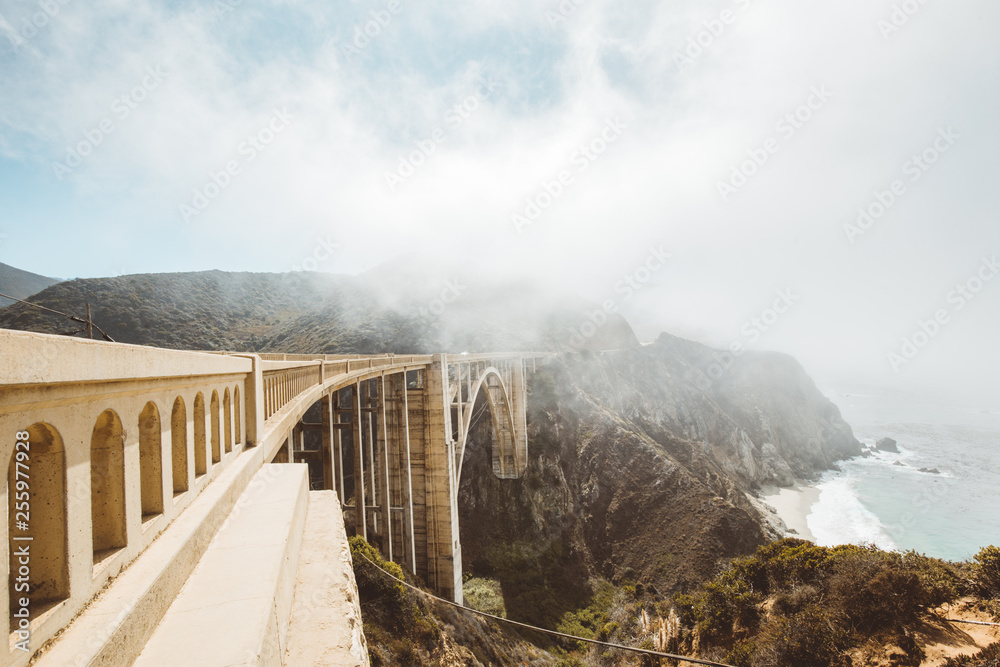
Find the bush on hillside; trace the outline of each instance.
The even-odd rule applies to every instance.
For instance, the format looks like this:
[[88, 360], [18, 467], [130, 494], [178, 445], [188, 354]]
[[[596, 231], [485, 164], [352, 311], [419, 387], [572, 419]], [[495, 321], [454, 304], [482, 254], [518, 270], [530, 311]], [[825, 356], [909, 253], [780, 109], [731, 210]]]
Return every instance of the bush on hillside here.
[[974, 581], [980, 592], [984, 597], [1000, 597], [1000, 547], [988, 546], [982, 549], [975, 555], [973, 567]]
[[812, 605], [790, 616], [774, 616], [764, 625], [755, 641], [755, 649], [749, 664], [753, 667], [799, 667], [806, 665], [813, 667], [829, 667], [842, 664], [841, 654], [847, 643], [845, 633], [839, 629], [829, 613], [818, 606]]
[[[739, 640], [730, 652], [730, 662], [742, 666], [837, 665], [844, 650], [875, 636], [904, 636], [903, 629], [915, 621], [921, 610], [955, 600], [968, 591], [959, 566], [912, 552], [904, 554], [883, 551], [873, 546], [821, 547], [801, 539], [789, 538], [759, 547], [752, 556], [735, 559], [725, 571], [693, 593], [674, 595], [673, 602], [684, 627], [697, 627], [703, 642], [725, 644], [735, 638]], [[982, 559], [987, 565], [978, 569], [980, 581], [992, 573], [990, 557]]]

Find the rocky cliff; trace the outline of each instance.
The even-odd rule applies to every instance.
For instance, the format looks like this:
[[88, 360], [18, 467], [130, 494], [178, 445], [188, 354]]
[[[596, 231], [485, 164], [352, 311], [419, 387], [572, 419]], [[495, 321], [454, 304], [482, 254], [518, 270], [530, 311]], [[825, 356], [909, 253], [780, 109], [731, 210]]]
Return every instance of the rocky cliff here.
[[595, 578], [641, 581], [664, 592], [686, 588], [711, 576], [730, 558], [748, 553], [775, 535], [753, 495], [758, 484], [790, 482], [794, 475], [810, 475], [862, 450], [833, 404], [823, 397], [798, 363], [785, 355], [747, 352], [706, 383], [716, 352], [703, 346], [664, 335], [654, 344], [635, 350], [562, 355], [532, 376], [528, 403], [530, 463], [524, 480], [498, 480], [491, 475], [489, 454], [492, 437], [487, 423], [477, 428], [462, 471], [460, 497], [463, 563], [474, 574], [500, 579], [510, 614], [550, 626], [587, 600], [587, 582]]

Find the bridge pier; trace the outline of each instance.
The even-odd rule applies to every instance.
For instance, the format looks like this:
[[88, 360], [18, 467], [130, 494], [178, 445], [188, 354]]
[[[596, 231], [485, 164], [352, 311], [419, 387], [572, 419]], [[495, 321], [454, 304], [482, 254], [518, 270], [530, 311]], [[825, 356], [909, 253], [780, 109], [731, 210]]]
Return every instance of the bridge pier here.
[[425, 421], [424, 438], [426, 491], [425, 498], [427, 517], [427, 583], [437, 591], [440, 596], [462, 604], [461, 557], [457, 501], [457, 478], [453, 443], [451, 439], [450, 410], [445, 409], [452, 403], [448, 394], [447, 367], [444, 355], [437, 355], [425, 374]]
[[[323, 488], [335, 490], [341, 501], [348, 530], [379, 547], [385, 559], [395, 561], [417, 575], [442, 597], [462, 603], [462, 553], [459, 535], [458, 489], [464, 453], [479, 396], [487, 401], [497, 438], [493, 453], [495, 475], [510, 479], [522, 476], [527, 462], [525, 406], [525, 367], [522, 359], [485, 359], [438, 354], [428, 358], [419, 368], [390, 368], [329, 389], [319, 399], [321, 424], [298, 423], [291, 431], [291, 462], [314, 459], [322, 461]], [[301, 434], [309, 429], [322, 431], [321, 452], [305, 451]], [[275, 460], [285, 460], [282, 451]]]

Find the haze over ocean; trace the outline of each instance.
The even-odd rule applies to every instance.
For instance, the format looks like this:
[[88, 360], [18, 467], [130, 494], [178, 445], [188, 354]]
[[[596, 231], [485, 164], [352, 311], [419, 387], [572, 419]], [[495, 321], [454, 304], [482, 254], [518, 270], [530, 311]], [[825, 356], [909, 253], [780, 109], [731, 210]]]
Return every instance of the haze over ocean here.
[[[817, 486], [821, 495], [807, 518], [808, 527], [821, 545], [870, 542], [887, 549], [914, 550], [932, 556], [953, 560], [967, 560], [983, 546], [1000, 543], [1000, 487], [995, 483], [1000, 469], [1000, 406], [952, 405], [927, 398], [871, 389], [867, 390], [824, 392], [838, 405], [860, 441], [871, 446], [882, 436], [897, 439], [900, 453], [880, 452], [869, 458], [860, 458], [840, 463], [841, 472], [825, 472]], [[921, 473], [919, 468], [937, 468], [941, 474]]]

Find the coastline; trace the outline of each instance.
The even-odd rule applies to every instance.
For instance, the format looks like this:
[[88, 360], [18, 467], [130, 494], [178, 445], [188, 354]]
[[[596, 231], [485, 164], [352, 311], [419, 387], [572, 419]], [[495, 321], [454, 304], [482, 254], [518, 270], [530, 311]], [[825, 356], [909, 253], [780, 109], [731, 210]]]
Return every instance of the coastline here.
[[807, 520], [812, 508], [819, 501], [820, 490], [806, 480], [796, 479], [794, 484], [790, 487], [779, 487], [771, 485], [762, 485], [760, 489], [761, 501], [773, 509], [786, 526], [788, 534], [815, 542], [815, 537], [809, 529]]

